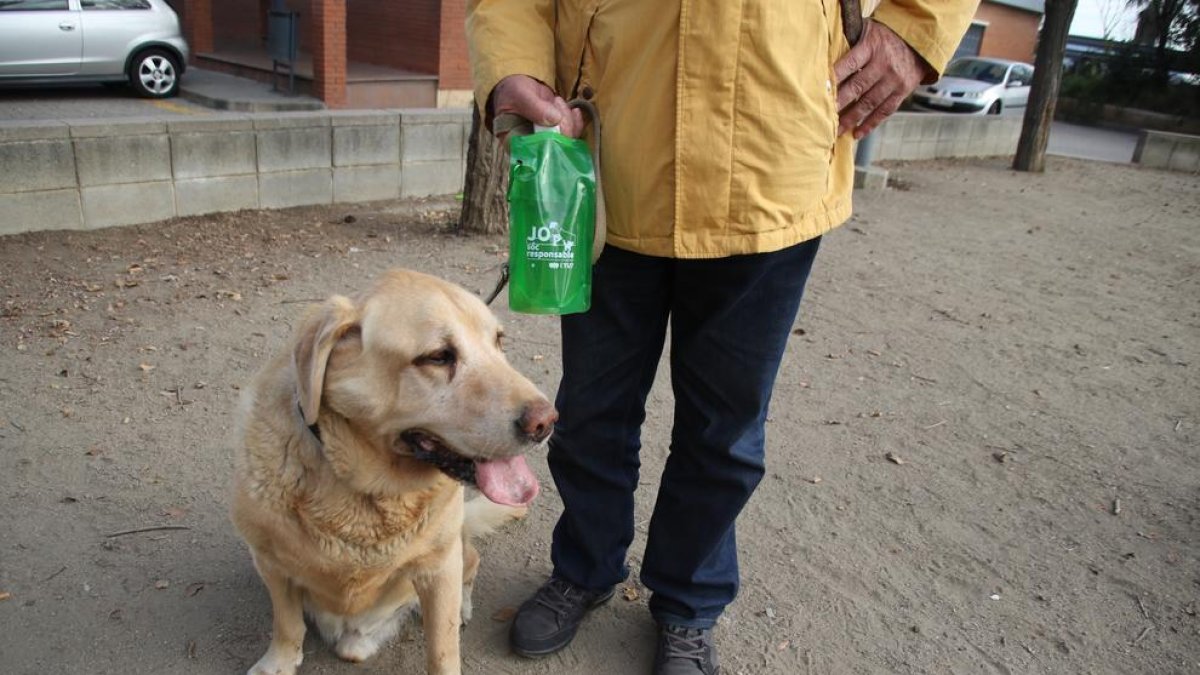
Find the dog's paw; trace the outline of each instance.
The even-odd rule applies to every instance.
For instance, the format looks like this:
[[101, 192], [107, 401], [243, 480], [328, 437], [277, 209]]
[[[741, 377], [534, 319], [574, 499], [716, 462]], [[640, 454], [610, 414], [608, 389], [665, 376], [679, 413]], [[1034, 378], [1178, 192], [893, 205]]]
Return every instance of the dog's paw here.
[[461, 605], [461, 624], [463, 628], [469, 623], [473, 615], [473, 603], [469, 589], [465, 588], [464, 589]]
[[343, 636], [335, 646], [335, 652], [340, 659], [353, 663], [360, 663], [366, 661], [378, 651], [381, 645], [373, 635], [364, 635], [355, 631]]
[[289, 657], [273, 651], [268, 651], [247, 673], [247, 675], [295, 675], [303, 657], [302, 652], [298, 651], [296, 655]]

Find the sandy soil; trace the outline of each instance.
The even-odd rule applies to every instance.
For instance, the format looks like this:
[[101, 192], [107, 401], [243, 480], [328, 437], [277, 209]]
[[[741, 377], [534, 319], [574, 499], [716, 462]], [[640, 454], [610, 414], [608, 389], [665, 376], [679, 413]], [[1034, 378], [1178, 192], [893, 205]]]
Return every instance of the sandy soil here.
[[[779, 382], [769, 427], [769, 473], [740, 522], [744, 588], [720, 625], [718, 639], [727, 673], [1200, 673], [1200, 456], [1200, 177], [1056, 159], [1044, 177], [1013, 174], [999, 161], [894, 166], [897, 188], [860, 198], [856, 220], [827, 238]], [[504, 241], [451, 236], [434, 203], [238, 214], [95, 232], [28, 234], [0, 241], [0, 672], [22, 674], [242, 673], [266, 648], [270, 625], [268, 600], [226, 515], [232, 412], [240, 387], [287, 333], [306, 301], [355, 288], [388, 266], [432, 271], [482, 292], [492, 285]], [[644, 589], [631, 579], [627, 594], [594, 614], [571, 649], [536, 663], [507, 654], [503, 616], [548, 574], [548, 536], [559, 506], [541, 456], [533, 462], [548, 488], [528, 520], [485, 542], [475, 621], [464, 631], [465, 673], [648, 673], [653, 642]], [[555, 321], [505, 312], [514, 363], [552, 393], [559, 368]], [[343, 665], [310, 634], [303, 674], [419, 672], [423, 661], [420, 632], [412, 632], [365, 666]], [[639, 534], [643, 535], [667, 446], [672, 404], [661, 373], [646, 426]], [[125, 530], [159, 526], [185, 528], [118, 535]]]

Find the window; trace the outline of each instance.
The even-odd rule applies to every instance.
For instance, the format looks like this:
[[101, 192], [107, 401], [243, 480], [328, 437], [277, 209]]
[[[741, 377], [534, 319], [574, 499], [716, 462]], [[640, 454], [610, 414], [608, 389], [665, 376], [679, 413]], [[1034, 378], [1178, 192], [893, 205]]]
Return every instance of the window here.
[[959, 45], [953, 56], [952, 60], [962, 57], [976, 56], [979, 55], [986, 25], [981, 23], [973, 23], [969, 28]]
[[148, 10], [151, 8], [149, 0], [82, 0], [81, 5], [84, 10]]
[[7, 11], [64, 11], [68, 10], [68, 0], [0, 0], [0, 12]]

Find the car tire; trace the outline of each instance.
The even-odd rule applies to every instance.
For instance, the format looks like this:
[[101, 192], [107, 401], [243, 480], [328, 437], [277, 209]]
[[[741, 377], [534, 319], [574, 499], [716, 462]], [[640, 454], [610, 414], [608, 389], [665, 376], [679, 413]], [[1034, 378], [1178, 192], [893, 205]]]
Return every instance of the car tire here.
[[181, 73], [177, 58], [168, 51], [161, 49], [147, 49], [135, 55], [129, 66], [128, 76], [130, 85], [139, 96], [150, 98], [166, 98], [174, 96], [178, 93]]
[[998, 100], [991, 104], [987, 111], [987, 115], [1000, 115], [1002, 110], [1002, 103]]

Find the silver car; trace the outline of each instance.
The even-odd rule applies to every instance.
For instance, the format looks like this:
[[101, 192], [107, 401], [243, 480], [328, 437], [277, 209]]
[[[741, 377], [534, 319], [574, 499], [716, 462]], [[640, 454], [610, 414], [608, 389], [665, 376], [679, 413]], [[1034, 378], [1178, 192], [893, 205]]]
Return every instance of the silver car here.
[[188, 47], [182, 35], [178, 16], [164, 0], [0, 0], [0, 84], [34, 84], [76, 82], [127, 82], [141, 95], [157, 99], [176, 95], [188, 55]]
[[948, 66], [941, 79], [933, 84], [918, 87], [911, 98], [916, 107], [932, 111], [999, 114], [1005, 110], [1026, 107], [1033, 75], [1033, 65], [1003, 59], [972, 57], [955, 60]]

